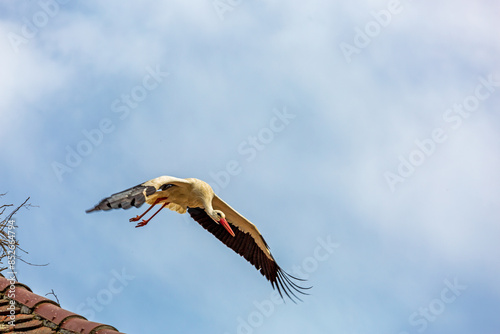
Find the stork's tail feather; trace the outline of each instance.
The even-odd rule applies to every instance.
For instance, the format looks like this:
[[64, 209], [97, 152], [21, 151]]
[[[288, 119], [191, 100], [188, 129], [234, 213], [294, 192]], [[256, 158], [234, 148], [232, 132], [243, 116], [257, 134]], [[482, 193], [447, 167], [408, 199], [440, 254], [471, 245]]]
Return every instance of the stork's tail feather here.
[[144, 204], [146, 200], [146, 196], [151, 195], [156, 192], [156, 188], [152, 186], [144, 186], [143, 184], [133, 187], [121, 192], [114, 194], [109, 197], [102, 200], [94, 207], [90, 209], [86, 210], [86, 213], [103, 210], [119, 209], [120, 208], [124, 209], [128, 209], [133, 206], [137, 208]]

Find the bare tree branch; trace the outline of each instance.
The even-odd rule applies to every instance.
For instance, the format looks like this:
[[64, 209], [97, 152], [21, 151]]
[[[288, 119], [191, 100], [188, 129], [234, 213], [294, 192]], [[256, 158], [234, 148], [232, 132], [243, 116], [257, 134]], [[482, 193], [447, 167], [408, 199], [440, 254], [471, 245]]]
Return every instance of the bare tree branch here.
[[[12, 212], [1, 222], [0, 223], [0, 228], [2, 228], [2, 225], [6, 224], [6, 222], [7, 222], [12, 219], [12, 218], [17, 212], [17, 211], [23, 207], [31, 207], [31, 204], [26, 204], [30, 198], [29, 196], [25, 201]], [[10, 205], [6, 205], [9, 206], [13, 206], [11, 203]]]
[[[9, 214], [5, 216], [0, 222], [0, 272], [10, 268], [16, 281], [17, 280], [16, 271], [14, 268], [16, 260], [19, 260], [29, 265], [36, 266], [47, 266], [48, 264], [34, 264], [27, 261], [22, 258], [18, 251], [28, 254], [28, 252], [21, 248], [17, 239], [15, 229], [17, 226], [13, 217], [21, 208], [29, 209], [33, 207], [37, 207], [28, 203], [30, 197], [28, 197], [22, 204], [18, 206]], [[2, 216], [7, 208], [15, 205], [12, 204], [5, 204], [0, 207], [0, 220]], [[6, 193], [0, 194], [0, 199], [7, 194]], [[3, 262], [6, 257], [7, 259], [7, 264]]]

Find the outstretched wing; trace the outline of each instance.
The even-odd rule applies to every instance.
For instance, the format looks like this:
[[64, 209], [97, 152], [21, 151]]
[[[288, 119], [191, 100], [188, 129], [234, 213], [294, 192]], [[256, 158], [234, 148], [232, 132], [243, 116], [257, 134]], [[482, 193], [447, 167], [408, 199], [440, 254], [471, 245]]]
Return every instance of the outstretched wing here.
[[133, 207], [139, 208], [141, 206], [146, 202], [147, 197], [152, 195], [159, 190], [165, 190], [171, 185], [187, 184], [188, 182], [183, 179], [167, 176], [161, 176], [145, 182], [141, 184], [115, 194], [103, 199], [96, 205], [85, 212], [88, 213], [95, 211], [117, 209], [121, 208], [126, 209]]
[[86, 214], [95, 211], [116, 209], [120, 208], [124, 209], [128, 209], [133, 206], [138, 208], [145, 203], [146, 197], [153, 194], [158, 190], [153, 186], [145, 186], [143, 183], [134, 187], [128, 189], [124, 191], [114, 194], [109, 197], [102, 199], [97, 205], [90, 209], [86, 210]]
[[227, 220], [235, 234], [234, 238], [227, 232], [223, 226], [217, 223], [201, 208], [189, 208], [188, 211], [192, 218], [227, 246], [243, 257], [254, 266], [265, 277], [271, 282], [272, 286], [278, 290], [279, 294], [283, 297], [283, 293], [295, 302], [294, 298], [301, 300], [295, 293], [305, 294], [303, 290], [308, 288], [301, 287], [295, 281], [304, 281], [290, 275], [280, 268], [272, 256], [268, 246], [256, 227], [244, 217], [215, 195], [212, 203], [215, 210], [221, 210], [225, 215]]

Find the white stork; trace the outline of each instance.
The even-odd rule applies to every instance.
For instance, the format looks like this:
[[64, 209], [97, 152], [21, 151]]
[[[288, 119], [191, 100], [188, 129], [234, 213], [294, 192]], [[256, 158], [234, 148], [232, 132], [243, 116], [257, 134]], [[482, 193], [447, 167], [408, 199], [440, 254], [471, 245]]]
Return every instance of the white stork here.
[[192, 218], [226, 245], [255, 266], [257, 270], [271, 282], [272, 286], [278, 290], [279, 294], [283, 298], [282, 291], [293, 301], [292, 296], [300, 300], [294, 292], [307, 294], [301, 290], [308, 289], [298, 285], [294, 280], [304, 281], [303, 280], [290, 275], [281, 269], [274, 259], [266, 242], [256, 227], [244, 217], [218, 197], [207, 183], [198, 179], [192, 178], [183, 179], [169, 176], [161, 176], [113, 195], [100, 201], [95, 207], [86, 211], [88, 213], [95, 211], [117, 209], [128, 209], [134, 206], [138, 208], [145, 203], [152, 205], [142, 214], [130, 219], [131, 223], [138, 221], [156, 205], [161, 205], [160, 209], [155, 212], [149, 219], [144, 219], [135, 226], [138, 227], [144, 226], [165, 207], [182, 214], [188, 211]]

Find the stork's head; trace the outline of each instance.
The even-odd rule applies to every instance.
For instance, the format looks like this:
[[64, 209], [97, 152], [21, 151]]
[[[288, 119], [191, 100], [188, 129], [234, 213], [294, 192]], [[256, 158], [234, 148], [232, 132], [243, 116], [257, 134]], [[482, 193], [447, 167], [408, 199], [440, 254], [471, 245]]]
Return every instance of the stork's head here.
[[211, 218], [215, 221], [220, 224], [221, 224], [234, 238], [235, 234], [232, 230], [229, 224], [226, 220], [225, 218], [225, 214], [222, 211], [218, 210], [213, 210], [211, 214]]

